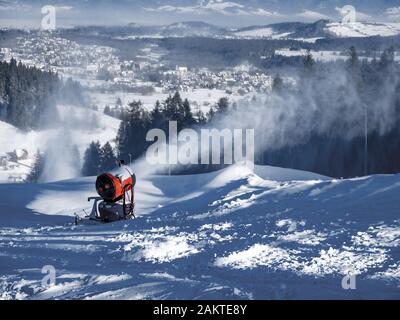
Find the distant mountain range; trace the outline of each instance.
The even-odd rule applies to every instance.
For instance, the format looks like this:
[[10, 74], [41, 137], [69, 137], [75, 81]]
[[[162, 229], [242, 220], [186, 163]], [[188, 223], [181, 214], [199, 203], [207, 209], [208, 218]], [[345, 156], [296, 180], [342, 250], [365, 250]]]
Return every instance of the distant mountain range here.
[[314, 41], [319, 38], [332, 38], [363, 37], [380, 36], [384, 37], [400, 35], [400, 23], [379, 23], [359, 22], [343, 24], [326, 20], [319, 20], [313, 23], [297, 22], [288, 22], [264, 25], [257, 25], [234, 29], [221, 27], [198, 21], [190, 21], [175, 23], [163, 26], [142, 26], [135, 24], [131, 24], [126, 28], [119, 27], [117, 33], [115, 28], [106, 28], [116, 36], [124, 38], [129, 38], [146, 37], [151, 38], [174, 37], [199, 37], [222, 38], [257, 39], [301, 39], [305, 41]]

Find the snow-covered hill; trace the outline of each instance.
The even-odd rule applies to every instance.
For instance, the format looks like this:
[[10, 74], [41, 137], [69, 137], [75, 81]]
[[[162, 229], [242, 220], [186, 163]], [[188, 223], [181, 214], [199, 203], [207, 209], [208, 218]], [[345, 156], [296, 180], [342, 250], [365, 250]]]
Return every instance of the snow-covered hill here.
[[[311, 23], [299, 22], [285, 22], [263, 25], [253, 25], [245, 27], [232, 29], [221, 27], [198, 21], [188, 21], [162, 26], [132, 26], [123, 30], [117, 29], [124, 34], [117, 36], [118, 39], [141, 38], [186, 37], [230, 38], [245, 39], [291, 39], [295, 40], [313, 42], [317, 39], [328, 38], [365, 37], [379, 36], [384, 37], [395, 36], [400, 34], [400, 24], [383, 22], [379, 23], [374, 23], [358, 21], [353, 23], [347, 23], [333, 22], [326, 19], [322, 19]], [[115, 29], [102, 30], [110, 34], [115, 37]]]
[[[400, 189], [400, 175], [382, 175], [346, 180], [336, 180], [310, 173], [286, 169], [256, 166], [254, 173], [242, 165], [235, 165], [218, 172], [189, 176], [151, 176], [144, 166], [133, 165], [139, 177], [137, 187], [137, 220], [97, 226], [73, 226], [71, 215], [76, 211], [90, 208], [86, 196], [94, 194], [94, 177], [46, 184], [28, 185], [18, 184], [0, 185], [0, 298], [39, 299], [56, 298], [109, 299], [123, 298], [140, 299], [146, 298], [175, 299], [241, 298], [248, 299], [355, 298], [380, 298], [399, 299], [400, 273], [400, 222], [398, 196]], [[57, 285], [47, 289], [41, 286], [42, 269], [46, 264], [56, 267]], [[356, 274], [356, 290], [344, 290], [341, 286], [343, 275]]]
[[347, 23], [343, 24], [339, 22], [331, 22], [328, 20], [320, 20], [314, 23], [283, 23], [264, 26], [256, 26], [243, 28], [234, 32], [234, 35], [239, 38], [256, 39], [256, 38], [279, 39], [292, 39], [312, 42], [316, 39], [329, 37], [338, 38], [361, 37], [370, 37], [377, 36], [386, 37], [395, 36], [400, 34], [400, 23], [373, 23], [361, 22]]
[[363, 37], [380, 36], [382, 37], [395, 36], [400, 34], [400, 23], [371, 23], [356, 22], [352, 23], [343, 24], [339, 23], [330, 23], [326, 25], [325, 31], [334, 36], [342, 38], [347, 37]]

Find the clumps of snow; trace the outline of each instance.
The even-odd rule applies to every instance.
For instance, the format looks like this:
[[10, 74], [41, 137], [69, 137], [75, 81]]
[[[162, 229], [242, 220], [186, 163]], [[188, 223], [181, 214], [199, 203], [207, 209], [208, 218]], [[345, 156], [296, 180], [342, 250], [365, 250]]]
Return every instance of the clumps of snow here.
[[326, 234], [320, 232], [316, 232], [316, 231], [312, 229], [310, 230], [296, 231], [296, 232], [289, 234], [282, 235], [278, 236], [277, 240], [287, 242], [294, 242], [305, 245], [309, 245], [314, 246], [319, 244], [323, 241], [326, 240]]
[[177, 231], [178, 228], [169, 226], [165, 226], [163, 227], [155, 228], [153, 227], [149, 230], [148, 231], [152, 233], [167, 233], [167, 232], [169, 233]]
[[229, 229], [233, 227], [233, 224], [230, 222], [222, 222], [224, 223], [212, 224], [207, 224], [203, 225], [198, 229], [201, 231], [205, 230], [209, 230], [224, 231]]
[[27, 293], [21, 291], [21, 287], [22, 287], [21, 283], [25, 282], [24, 280], [18, 281], [13, 281], [12, 282], [11, 277], [1, 276], [0, 279], [0, 300], [22, 300], [28, 297]]
[[400, 227], [392, 227], [384, 225], [380, 225], [378, 226], [370, 226], [366, 232], [357, 232], [358, 235], [352, 236], [352, 243], [355, 245], [369, 247], [396, 247], [400, 246]]
[[178, 232], [178, 228], [165, 226], [165, 227], [147, 229], [142, 232], [136, 232], [131, 234], [127, 233], [122, 233], [117, 236], [106, 241], [123, 243], [115, 252], [123, 252], [123, 261], [146, 261], [154, 263], [161, 263], [168, 262], [201, 252], [207, 246], [212, 246], [219, 242], [228, 241], [232, 241], [237, 234], [223, 234], [229, 232], [233, 225], [230, 221], [213, 224], [205, 224], [199, 227], [196, 232], [192, 233], [182, 232]]
[[[190, 244], [187, 237], [182, 235], [183, 236], [168, 236], [164, 239], [156, 241], [151, 241], [143, 245], [143, 247], [132, 255], [126, 255], [124, 259], [126, 261], [148, 261], [154, 263], [161, 263], [168, 262], [194, 254], [198, 253], [199, 251], [196, 247]], [[130, 251], [130, 246], [126, 248]]]
[[[127, 252], [123, 258], [124, 261], [148, 261], [154, 263], [159, 263], [168, 262], [200, 252], [195, 246], [191, 244], [196, 238], [195, 236], [181, 232], [175, 236], [169, 235], [158, 239], [155, 237], [148, 237], [139, 243], [135, 241], [124, 246], [124, 251]], [[128, 253], [133, 250], [137, 246], [141, 247], [132, 254]]]
[[108, 240], [111, 242], [129, 242], [134, 241], [137, 237], [137, 235], [135, 234], [126, 233], [122, 233], [117, 236]]
[[[384, 250], [362, 253], [350, 251], [343, 249], [339, 250], [331, 247], [327, 250], [321, 250], [319, 257], [308, 258], [300, 255], [303, 251], [282, 248], [266, 244], [256, 244], [243, 251], [236, 251], [224, 257], [219, 257], [215, 259], [214, 266], [219, 267], [228, 267], [234, 269], [252, 269], [260, 267], [266, 267], [273, 270], [289, 270], [295, 273], [300, 274], [312, 275], [316, 277], [321, 277], [331, 274], [360, 274], [366, 272], [372, 268], [381, 268], [387, 260], [387, 255]], [[398, 268], [393, 268], [383, 273], [376, 274], [376, 277], [398, 277]], [[321, 241], [319, 237], [314, 243], [309, 236], [304, 236], [304, 244], [316, 245]], [[301, 240], [295, 239], [294, 241], [301, 243]]]
[[275, 225], [281, 228], [282, 228], [286, 226], [288, 227], [288, 232], [292, 232], [296, 230], [298, 225], [303, 226], [305, 226], [305, 222], [304, 220], [300, 221], [296, 221], [291, 219], [281, 219], [283, 220], [278, 220]]
[[300, 265], [296, 257], [292, 253], [291, 251], [265, 244], [254, 244], [253, 246], [243, 251], [234, 252], [225, 257], [219, 257], [214, 261], [214, 265], [218, 267], [230, 267], [234, 269], [251, 269], [262, 266], [277, 270], [290, 270], [297, 269]]
[[233, 224], [229, 222], [222, 222], [215, 224], [207, 224], [203, 225], [198, 228], [199, 234], [198, 232], [198, 237], [202, 245], [206, 244], [210, 245], [214, 245], [218, 242], [231, 241], [237, 236], [237, 233], [229, 234], [221, 234], [230, 231], [233, 226]]
[[353, 274], [360, 274], [367, 271], [371, 268], [380, 267], [386, 261], [387, 257], [384, 252], [376, 253], [357, 253], [345, 250], [341, 250], [330, 247], [328, 250], [320, 250], [320, 257], [314, 257], [311, 261], [304, 265], [302, 271], [303, 273], [320, 277], [329, 274], [341, 274], [345, 275], [350, 273]]
[[398, 265], [393, 265], [391, 266], [385, 271], [378, 272], [371, 276], [369, 277], [372, 279], [394, 280], [396, 280], [400, 281], [400, 264], [396, 264]]

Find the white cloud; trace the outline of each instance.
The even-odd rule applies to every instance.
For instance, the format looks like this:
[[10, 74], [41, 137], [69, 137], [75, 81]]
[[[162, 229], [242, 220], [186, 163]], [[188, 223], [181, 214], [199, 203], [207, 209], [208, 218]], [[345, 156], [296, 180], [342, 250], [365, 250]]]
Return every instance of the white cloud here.
[[4, 1], [0, 1], [0, 11], [7, 12], [5, 11], [15, 12], [26, 11], [31, 9], [31, 6], [23, 4], [20, 4], [15, 1], [11, 1], [3, 0]]
[[386, 9], [386, 14], [389, 15], [400, 15], [400, 7], [393, 7]]
[[400, 22], [400, 7], [391, 7], [386, 9], [385, 14], [390, 20], [395, 20]]
[[168, 12], [187, 13], [192, 13], [197, 11], [196, 7], [178, 7], [167, 5], [163, 6], [161, 6], [157, 8], [143, 8], [147, 11], [154, 12], [160, 11], [158, 12]]
[[276, 16], [280, 15], [276, 12], [270, 12], [266, 10], [261, 8], [257, 8], [247, 7], [241, 4], [234, 2], [230, 1], [216, 0], [211, 0], [207, 1], [200, 1], [197, 5], [191, 6], [176, 6], [166, 5], [155, 8], [145, 8], [146, 11], [157, 12], [164, 12], [187, 13], [195, 13], [199, 14], [214, 13], [221, 14], [227, 16], [249, 16], [253, 15], [262, 16]]
[[253, 9], [252, 14], [262, 16], [279, 16], [281, 15], [277, 12], [273, 12], [267, 11], [261, 8], [259, 8], [254, 10]]
[[65, 6], [55, 6], [56, 10], [59, 11], [69, 11], [73, 10], [73, 7], [71, 6], [67, 6], [63, 5]]
[[326, 15], [315, 11], [308, 10], [304, 10], [300, 13], [296, 14], [296, 16], [307, 20], [311, 20], [313, 21], [323, 19], [330, 19], [330, 17]]

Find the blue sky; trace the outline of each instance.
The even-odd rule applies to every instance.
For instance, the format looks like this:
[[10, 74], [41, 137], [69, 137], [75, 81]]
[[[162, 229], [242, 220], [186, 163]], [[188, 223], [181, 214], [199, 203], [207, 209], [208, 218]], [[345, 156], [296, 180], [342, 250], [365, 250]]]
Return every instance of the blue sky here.
[[129, 23], [135, 23], [147, 25], [164, 24], [180, 21], [196, 20], [226, 26], [239, 26], [257, 24], [266, 24], [285, 21], [314, 21], [322, 19], [340, 20], [340, 8], [349, 4], [356, 8], [358, 20], [373, 21], [400, 22], [400, 0], [307, 0], [301, 1], [291, 0], [186, 0], [65, 0], [0, 0], [0, 26], [24, 27], [39, 27], [41, 19], [41, 7], [45, 5], [52, 5], [56, 7], [58, 25], [64, 26], [83, 25], [123, 25]]

